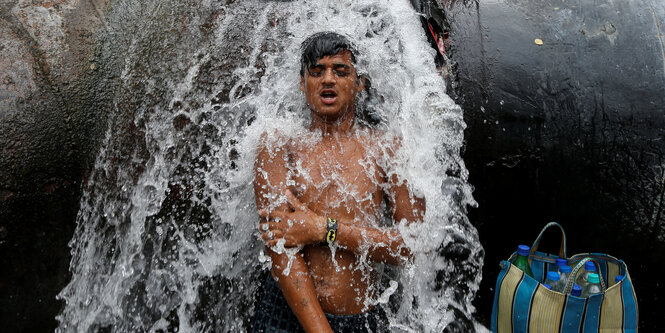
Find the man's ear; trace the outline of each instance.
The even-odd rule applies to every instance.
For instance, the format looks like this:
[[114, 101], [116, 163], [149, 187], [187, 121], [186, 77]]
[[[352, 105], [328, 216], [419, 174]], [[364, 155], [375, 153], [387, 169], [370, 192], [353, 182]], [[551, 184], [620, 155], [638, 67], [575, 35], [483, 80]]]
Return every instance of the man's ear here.
[[357, 92], [364, 90], [366, 81], [366, 79], [365, 75], [360, 75], [357, 77], [358, 89], [357, 87]]
[[304, 76], [301, 75], [300, 78], [300, 90], [304, 92], [305, 88], [304, 81]]

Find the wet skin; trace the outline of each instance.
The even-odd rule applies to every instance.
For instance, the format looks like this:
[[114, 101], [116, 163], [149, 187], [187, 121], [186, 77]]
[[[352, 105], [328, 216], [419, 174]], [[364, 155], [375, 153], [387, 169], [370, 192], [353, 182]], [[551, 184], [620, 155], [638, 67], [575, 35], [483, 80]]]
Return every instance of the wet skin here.
[[[382, 204], [385, 198], [395, 220], [421, 221], [425, 208], [424, 201], [411, 195], [403, 182], [399, 182], [396, 176], [388, 176], [382, 162], [391, 158], [398, 146], [397, 140], [387, 140], [380, 132], [359, 128], [354, 121], [354, 103], [356, 94], [363, 89], [363, 83], [357, 76], [348, 50], [335, 55], [323, 57], [314, 65], [309, 67], [300, 84], [312, 113], [311, 135], [301, 138], [290, 139], [280, 138], [278, 132], [271, 136], [264, 135], [264, 145], [259, 151], [256, 162], [255, 192], [261, 220], [260, 229], [273, 263], [273, 274], [277, 279], [287, 301], [306, 331], [331, 331], [323, 312], [335, 314], [355, 314], [368, 311], [371, 307], [365, 300], [374, 296], [373, 286], [374, 280], [371, 263], [361, 261], [362, 254], [370, 261], [399, 265], [409, 258], [410, 254], [397, 230], [379, 227], [378, 222], [382, 213]], [[335, 217], [339, 223], [334, 262], [330, 247], [323, 244], [326, 231], [326, 217]], [[285, 240], [285, 247], [304, 246], [291, 262], [286, 254], [279, 254], [269, 249], [281, 239]], [[288, 201], [280, 203], [273, 198], [282, 195]], [[284, 272], [289, 265], [290, 275]]]
[[[291, 144], [290, 161], [302, 163], [301, 172], [296, 171], [294, 178], [298, 192], [294, 192], [300, 201], [319, 216], [330, 217], [364, 227], [378, 227], [383, 193], [378, 185], [385, 183], [384, 175], [374, 160], [367, 157], [363, 142], [368, 138], [356, 137], [326, 137], [314, 145], [302, 144]], [[372, 297], [373, 276], [369, 263], [360, 264], [358, 256], [353, 252], [340, 247], [336, 249], [335, 258], [337, 266], [332, 262], [330, 246], [312, 244], [304, 248], [304, 254], [316, 289], [319, 302], [325, 312], [335, 314], [356, 314], [368, 310], [363, 302], [366, 297]], [[325, 231], [318, 234], [325, 235]]]

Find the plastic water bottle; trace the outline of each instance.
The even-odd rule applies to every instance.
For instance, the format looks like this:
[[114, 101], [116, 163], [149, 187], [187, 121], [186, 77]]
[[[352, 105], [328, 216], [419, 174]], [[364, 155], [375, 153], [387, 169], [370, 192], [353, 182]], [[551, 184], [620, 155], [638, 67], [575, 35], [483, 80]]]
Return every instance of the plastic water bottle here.
[[548, 284], [543, 283], [542, 285], [546, 288], [551, 290], [553, 288]]
[[585, 298], [595, 294], [602, 293], [603, 291], [600, 285], [600, 280], [598, 274], [594, 273], [590, 273], [588, 276], [588, 281], [587, 286], [583, 288], [581, 297]]
[[595, 265], [592, 261], [587, 261], [585, 264], [585, 272], [577, 278], [576, 283], [582, 287], [584, 289], [588, 283], [588, 276], [591, 274], [597, 273], [597, 271]]
[[546, 279], [544, 283], [550, 285], [552, 290], [560, 292], [563, 288], [560, 288], [561, 283], [560, 282], [560, 278], [559, 273], [551, 271], [547, 273], [547, 275]]
[[573, 296], [581, 297], [582, 291], [582, 287], [576, 284], [574, 284], [571, 293], [572, 297]]
[[557, 268], [560, 268], [562, 266], [567, 265], [567, 260], [565, 259], [559, 258], [555, 260], [555, 261]]
[[525, 245], [519, 245], [517, 250], [518, 255], [513, 263], [516, 267], [520, 269], [526, 274], [533, 278], [533, 274], [528, 261], [528, 257], [530, 249], [530, 247]]
[[[567, 265], [564, 265], [559, 267], [560, 282], [562, 286], [566, 287], [565, 286], [568, 282], [570, 275], [572, 271], [572, 267], [571, 267]], [[563, 287], [560, 289], [563, 290]]]

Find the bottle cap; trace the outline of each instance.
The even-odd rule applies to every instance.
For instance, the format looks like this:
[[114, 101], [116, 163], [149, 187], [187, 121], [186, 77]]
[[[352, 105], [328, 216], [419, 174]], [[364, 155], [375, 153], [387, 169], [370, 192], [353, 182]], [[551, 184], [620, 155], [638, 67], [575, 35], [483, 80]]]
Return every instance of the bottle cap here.
[[590, 273], [588, 277], [588, 281], [591, 283], [599, 283], [599, 278], [598, 274], [594, 273]]
[[562, 273], [571, 273], [572, 271], [572, 267], [567, 265], [564, 265], [560, 267], [559, 270]]
[[548, 289], [552, 290], [551, 289], [551, 286], [548, 284], [543, 284], [545, 283], [541, 284]]
[[615, 283], [619, 283], [622, 279], [623, 281], [624, 275], [616, 275], [615, 278]]
[[591, 261], [587, 261], [585, 264], [585, 270], [588, 271], [596, 271], [596, 268], [594, 262]]
[[551, 271], [547, 273], [547, 279], [553, 281], [557, 281], [561, 278], [560, 277], [559, 273], [552, 271]]
[[556, 260], [556, 265], [558, 266], [562, 266], [567, 265], [567, 261], [568, 260], [559, 258], [557, 259]]
[[582, 287], [576, 284], [574, 284], [571, 294], [573, 296], [581, 296], [582, 288]]
[[527, 256], [529, 255], [530, 247], [526, 245], [519, 245], [518, 247], [518, 251], [517, 251], [519, 255]]

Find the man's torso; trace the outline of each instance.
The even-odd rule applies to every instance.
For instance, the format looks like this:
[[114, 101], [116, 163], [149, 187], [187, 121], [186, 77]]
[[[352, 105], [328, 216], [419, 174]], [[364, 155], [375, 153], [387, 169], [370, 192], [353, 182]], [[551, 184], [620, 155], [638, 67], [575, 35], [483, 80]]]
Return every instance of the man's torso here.
[[[293, 171], [291, 187], [302, 202], [315, 212], [323, 216], [337, 219], [360, 226], [369, 227], [377, 227], [382, 213], [382, 204], [384, 196], [385, 177], [377, 162], [381, 157], [377, 144], [370, 135], [337, 138], [327, 137], [311, 142], [304, 140], [297, 142], [292, 141], [289, 148], [289, 169]], [[331, 249], [324, 245], [305, 246], [304, 253], [317, 293], [320, 304], [325, 312], [333, 314], [354, 314], [367, 311], [369, 307], [363, 302], [373, 295], [374, 276], [371, 262], [361, 256], [338, 247], [334, 249], [334, 261]]]

